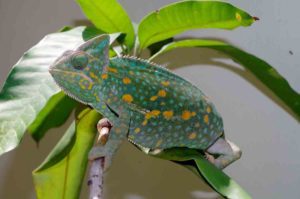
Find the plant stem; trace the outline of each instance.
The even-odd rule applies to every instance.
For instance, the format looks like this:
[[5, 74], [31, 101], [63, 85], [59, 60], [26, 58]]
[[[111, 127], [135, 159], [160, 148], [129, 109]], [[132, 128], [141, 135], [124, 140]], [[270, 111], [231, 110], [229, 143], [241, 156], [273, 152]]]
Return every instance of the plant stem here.
[[89, 199], [103, 199], [103, 179], [104, 167], [105, 157], [101, 157], [93, 160], [91, 165], [88, 183], [88, 185], [90, 188], [90, 192]]

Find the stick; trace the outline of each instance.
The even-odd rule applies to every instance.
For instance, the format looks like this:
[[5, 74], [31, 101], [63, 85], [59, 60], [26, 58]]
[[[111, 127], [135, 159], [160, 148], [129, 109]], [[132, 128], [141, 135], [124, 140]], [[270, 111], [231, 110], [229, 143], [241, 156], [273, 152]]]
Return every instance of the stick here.
[[[91, 164], [90, 172], [89, 176], [88, 185], [90, 189], [90, 192], [89, 199], [102, 199], [103, 197], [103, 177], [105, 161], [105, 157], [101, 157], [94, 159]], [[98, 122], [97, 127], [98, 133], [99, 131], [99, 136], [97, 140], [97, 144], [99, 141], [102, 146], [104, 146], [105, 145], [108, 139], [110, 130], [112, 126], [108, 119], [104, 118]]]
[[88, 183], [88, 185], [90, 188], [90, 192], [89, 199], [102, 199], [103, 197], [103, 179], [104, 163], [105, 159], [103, 156], [92, 161]]

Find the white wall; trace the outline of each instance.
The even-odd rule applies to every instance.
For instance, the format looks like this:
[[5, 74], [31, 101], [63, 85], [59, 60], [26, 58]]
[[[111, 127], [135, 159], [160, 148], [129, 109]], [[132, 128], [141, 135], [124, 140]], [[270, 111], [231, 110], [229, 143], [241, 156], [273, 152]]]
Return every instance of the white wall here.
[[[298, 122], [282, 108], [277, 105], [278, 101], [255, 77], [223, 56], [213, 51], [197, 49], [177, 50], [162, 57], [156, 62], [163, 63], [168, 63], [172, 66], [187, 65], [191, 67], [175, 69], [176, 73], [188, 79], [211, 97], [224, 119], [226, 135], [243, 149], [243, 158], [224, 170], [240, 183], [255, 198], [300, 198], [300, 161], [299, 156], [300, 127]], [[189, 32], [184, 35], [215, 37], [225, 39], [246, 50], [257, 55], [270, 63], [289, 81], [293, 88], [300, 92], [300, 70], [298, 58], [300, 54], [299, 1], [293, 0], [286, 1], [274, 0], [251, 0], [244, 1], [231, 0], [231, 2], [262, 19], [249, 28], [241, 28], [232, 32], [210, 30]], [[147, 157], [128, 144], [124, 144], [118, 155], [111, 170], [106, 179], [106, 194], [109, 199], [129, 198], [133, 199], [198, 198], [205, 193], [202, 198], [216, 198], [215, 194], [211, 193], [211, 189], [186, 170], [169, 162]], [[82, 24], [83, 15], [73, 0], [54, 0], [50, 1], [42, 0], [12, 0], [8, 1], [0, 0], [0, 82], [3, 83], [10, 68], [19, 58], [23, 52], [40, 40], [47, 33], [56, 31], [65, 25]], [[44, 159], [63, 131], [61, 128], [52, 131], [46, 136], [47, 142], [41, 141], [39, 150], [35, 148], [35, 144], [29, 137], [25, 138], [22, 145], [16, 150], [0, 157], [0, 198], [34, 198], [31, 171]], [[121, 2], [128, 11], [133, 20], [139, 21], [144, 14], [172, 1], [168, 0], [141, 0], [137, 1], [129, 0], [122, 0]], [[226, 64], [218, 65], [216, 61], [225, 61]], [[293, 52], [292, 56], [289, 51]]]

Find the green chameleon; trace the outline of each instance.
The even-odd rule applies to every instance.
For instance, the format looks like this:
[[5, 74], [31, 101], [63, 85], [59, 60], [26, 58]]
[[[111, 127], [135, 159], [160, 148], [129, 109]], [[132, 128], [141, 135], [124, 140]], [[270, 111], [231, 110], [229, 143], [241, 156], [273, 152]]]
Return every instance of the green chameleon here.
[[160, 66], [141, 59], [130, 57], [116, 57], [109, 59], [108, 53], [109, 47], [109, 35], [102, 35], [88, 41], [73, 51], [67, 51], [55, 61], [49, 70], [55, 81], [67, 95], [84, 104], [91, 106], [109, 120], [102, 120], [99, 125], [111, 124], [111, 127], [108, 140], [106, 144], [97, 148], [90, 154], [90, 158], [105, 157], [108, 167], [112, 157], [122, 142], [126, 138], [133, 144], [147, 153], [159, 153], [164, 150], [179, 147], [199, 150], [205, 153], [208, 160], [220, 170], [241, 157], [241, 150], [231, 142], [225, 139], [222, 119], [212, 103], [199, 89], [186, 80]]

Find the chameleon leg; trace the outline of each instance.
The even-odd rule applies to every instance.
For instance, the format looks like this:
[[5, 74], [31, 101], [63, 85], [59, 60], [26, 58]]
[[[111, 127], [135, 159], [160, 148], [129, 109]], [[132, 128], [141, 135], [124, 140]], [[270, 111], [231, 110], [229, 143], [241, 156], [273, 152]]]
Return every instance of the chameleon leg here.
[[[207, 157], [208, 157], [208, 161], [209, 161], [214, 164], [217, 168], [222, 169], [224, 168], [233, 162], [239, 159], [240, 158], [242, 153], [240, 149], [233, 143], [226, 139], [222, 137], [219, 137], [217, 141], [206, 150], [207, 153], [209, 153]], [[216, 156], [218, 158], [213, 158]]]
[[110, 166], [114, 155], [125, 138], [127, 134], [128, 133], [124, 133], [116, 132], [116, 129], [119, 129], [123, 127], [124, 131], [126, 129], [126, 125], [122, 124], [122, 123], [117, 127], [111, 124], [110, 122], [107, 118], [103, 118], [98, 122], [97, 127], [99, 134], [100, 134], [98, 139], [100, 143], [99, 143], [94, 147], [92, 149], [89, 154], [89, 159], [92, 160], [98, 159], [98, 158], [103, 157], [105, 158], [104, 167], [105, 172]]

